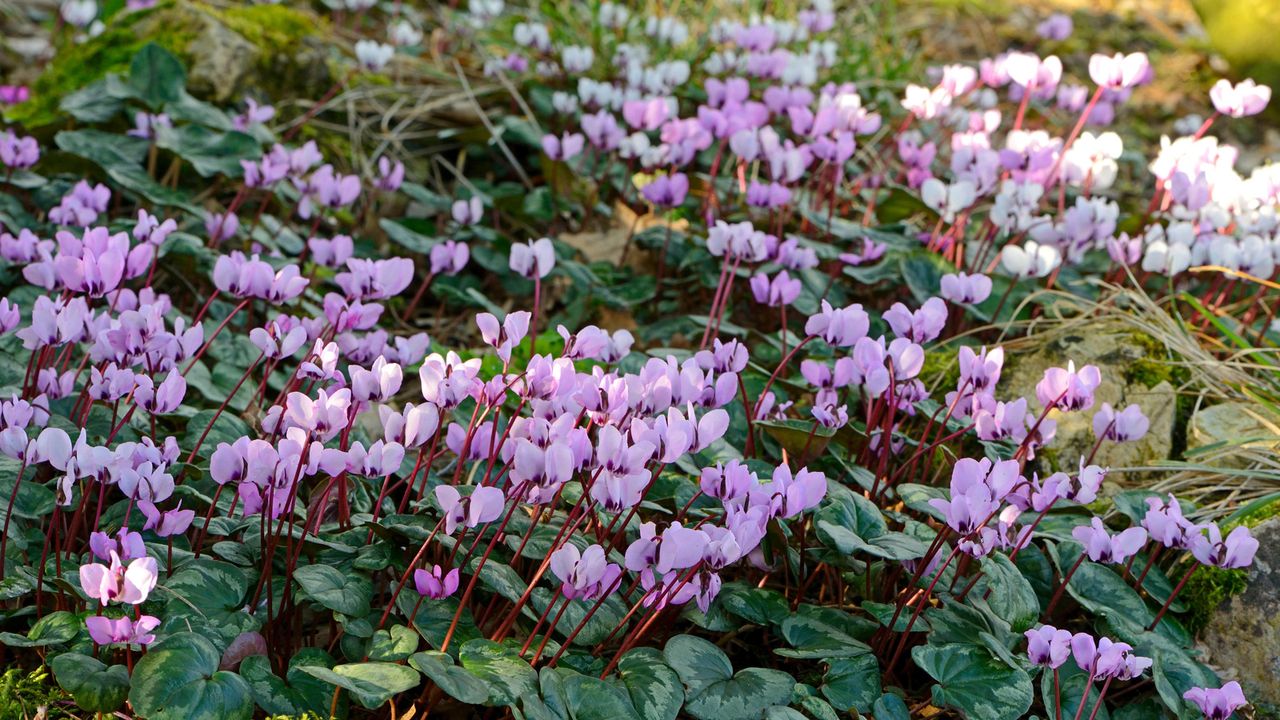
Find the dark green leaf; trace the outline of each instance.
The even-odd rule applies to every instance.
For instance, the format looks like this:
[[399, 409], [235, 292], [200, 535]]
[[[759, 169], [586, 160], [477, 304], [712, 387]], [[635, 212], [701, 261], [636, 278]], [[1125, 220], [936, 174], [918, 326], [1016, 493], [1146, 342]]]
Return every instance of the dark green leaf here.
[[197, 633], [177, 633], [152, 646], [135, 666], [128, 700], [136, 713], [151, 720], [247, 720], [252, 717], [254, 706], [247, 683], [238, 674], [217, 670], [220, 654], [210, 641]]
[[326, 608], [348, 616], [357, 617], [368, 613], [372, 596], [372, 586], [367, 577], [352, 573], [345, 573], [326, 565], [309, 565], [295, 569], [294, 577], [308, 597]]
[[155, 109], [159, 109], [166, 103], [178, 101], [185, 87], [186, 73], [180, 61], [170, 53], [155, 43], [147, 43], [134, 57], [130, 65], [129, 82], [137, 97]]
[[981, 584], [990, 589], [989, 605], [996, 614], [1008, 621], [1014, 632], [1021, 633], [1034, 625], [1040, 613], [1040, 605], [1033, 588], [1017, 567], [1002, 553], [995, 553], [982, 560], [981, 566], [985, 580]]
[[486, 703], [490, 698], [491, 690], [487, 683], [475, 675], [462, 668], [455, 665], [452, 656], [436, 651], [427, 651], [414, 654], [409, 659], [409, 663], [424, 674], [447, 694], [465, 704], [474, 705]]
[[129, 692], [130, 682], [128, 670], [124, 665], [108, 666], [90, 656], [74, 653], [65, 653], [52, 658], [50, 665], [60, 686], [74, 697], [76, 704], [81, 710], [98, 713], [111, 713], [121, 707]]
[[462, 667], [486, 683], [490, 690], [489, 705], [512, 705], [525, 695], [535, 693], [537, 685], [537, 675], [525, 660], [518, 656], [515, 650], [495, 642], [484, 639], [474, 639], [462, 645], [459, 655]]
[[646, 720], [675, 720], [684, 701], [684, 692], [678, 675], [663, 659], [663, 655], [655, 648], [637, 648], [624, 655], [618, 665], [618, 673], [630, 697], [631, 703], [640, 716]]
[[912, 655], [917, 665], [926, 671], [938, 683], [932, 686], [933, 701], [936, 705], [956, 708], [970, 720], [1016, 720], [1024, 716], [1031, 706], [1034, 696], [1031, 680], [1024, 670], [1012, 668], [994, 658], [983, 648], [972, 644], [951, 643], [943, 645], [928, 644], [913, 648]]
[[302, 671], [328, 683], [350, 691], [358, 703], [365, 708], [374, 709], [380, 707], [393, 697], [418, 685], [421, 677], [416, 670], [407, 666], [380, 662], [364, 662], [359, 663], [336, 665], [331, 669], [320, 666], [303, 666]]
[[881, 694], [880, 669], [875, 656], [869, 653], [858, 657], [832, 660], [824, 677], [821, 692], [837, 709], [846, 712], [852, 709], [865, 713], [871, 711], [872, 705]]

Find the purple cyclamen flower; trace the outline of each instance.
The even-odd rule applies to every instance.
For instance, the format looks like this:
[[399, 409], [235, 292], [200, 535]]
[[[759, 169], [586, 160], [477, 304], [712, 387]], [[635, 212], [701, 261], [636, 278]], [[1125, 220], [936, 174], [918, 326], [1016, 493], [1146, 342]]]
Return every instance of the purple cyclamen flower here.
[[650, 202], [659, 207], [672, 208], [680, 206], [686, 198], [689, 188], [688, 177], [682, 173], [657, 176], [641, 190], [642, 195]]
[[555, 251], [551, 240], [547, 238], [542, 238], [535, 241], [529, 241], [525, 243], [513, 243], [511, 247], [509, 265], [511, 270], [529, 279], [542, 278], [547, 276], [555, 266]]
[[441, 274], [454, 275], [463, 270], [469, 261], [470, 253], [469, 246], [465, 243], [452, 240], [447, 240], [432, 247], [429, 255], [432, 275]]
[[509, 363], [512, 350], [522, 342], [528, 333], [532, 313], [525, 311], [516, 311], [508, 314], [500, 325], [496, 317], [489, 313], [479, 313], [476, 317], [476, 322], [480, 330], [482, 339], [497, 350], [497, 354], [504, 364]]
[[1093, 562], [1106, 563], [1122, 563], [1139, 551], [1147, 541], [1148, 537], [1147, 531], [1141, 527], [1131, 527], [1113, 536], [1107, 530], [1100, 518], [1094, 517], [1090, 526], [1077, 526], [1071, 536], [1084, 546], [1084, 551]]
[[767, 274], [761, 273], [754, 275], [748, 283], [756, 302], [772, 307], [778, 307], [791, 304], [798, 298], [802, 288], [802, 281], [798, 278], [792, 278], [786, 270], [781, 270], [771, 279]]
[[183, 376], [177, 372], [169, 372], [161, 383], [157, 387], [152, 377], [142, 374], [135, 376], [136, 388], [133, 395], [134, 403], [151, 413], [156, 415], [172, 413], [178, 409], [185, 395], [187, 385]]
[[146, 519], [143, 530], [153, 530], [158, 537], [169, 537], [183, 534], [190, 528], [195, 516], [195, 510], [182, 510], [180, 501], [177, 507], [162, 512], [152, 503], [144, 500], [139, 502], [138, 506]]
[[386, 192], [393, 192], [399, 189], [404, 180], [405, 168], [404, 163], [398, 160], [394, 161], [384, 155], [378, 159], [378, 177], [375, 181], [375, 187]]
[[459, 571], [456, 567], [445, 573], [440, 565], [433, 565], [431, 570], [417, 569], [414, 573], [415, 587], [420, 595], [433, 599], [442, 599], [451, 596], [457, 589], [459, 582]]
[[1060, 41], [1070, 37], [1073, 31], [1073, 23], [1070, 17], [1062, 13], [1054, 13], [1037, 25], [1036, 32], [1040, 37], [1049, 40]]
[[1151, 538], [1170, 548], [1189, 548], [1193, 538], [1199, 535], [1199, 527], [1184, 517], [1178, 500], [1171, 493], [1165, 501], [1152, 497], [1146, 499], [1147, 509], [1141, 524], [1148, 530]]
[[1139, 440], [1146, 434], [1149, 427], [1149, 421], [1137, 404], [1130, 404], [1123, 410], [1117, 413], [1109, 403], [1103, 403], [1099, 411], [1093, 417], [1093, 429], [1096, 437], [1117, 442], [1126, 442]]
[[543, 136], [541, 143], [542, 148], [549, 158], [556, 161], [567, 161], [577, 156], [582, 152], [585, 142], [585, 137], [579, 133], [566, 133], [561, 136], [550, 134]]
[[1038, 628], [1025, 631], [1024, 635], [1028, 641], [1028, 657], [1033, 664], [1045, 666], [1056, 669], [1064, 664], [1071, 655], [1072, 632], [1047, 625]]
[[0, 335], [6, 334], [12, 331], [18, 326], [21, 321], [21, 315], [19, 306], [7, 298], [0, 298]]
[[992, 282], [989, 276], [978, 274], [968, 274], [961, 272], [943, 275], [941, 279], [941, 293], [942, 297], [954, 303], [961, 304], [979, 304], [983, 302], [990, 296], [992, 289]]
[[1152, 665], [1152, 659], [1134, 655], [1132, 646], [1126, 643], [1113, 641], [1105, 637], [1096, 640], [1086, 633], [1078, 633], [1072, 637], [1071, 647], [1076, 664], [1092, 679], [1101, 678], [1131, 679], [1140, 675], [1144, 670]]
[[1194, 687], [1188, 690], [1183, 694], [1183, 698], [1196, 706], [1201, 712], [1206, 720], [1228, 720], [1235, 711], [1246, 706], [1248, 702], [1239, 683], [1235, 681], [1231, 681], [1219, 688]]
[[882, 317], [890, 326], [896, 335], [910, 340], [916, 343], [925, 343], [937, 338], [944, 328], [947, 317], [947, 311], [945, 303], [942, 299], [934, 297], [926, 301], [921, 308], [913, 312], [901, 303], [895, 303]]
[[1203, 564], [1226, 569], [1247, 567], [1252, 563], [1259, 546], [1259, 542], [1244, 525], [1236, 527], [1223, 539], [1219, 526], [1215, 523], [1210, 523], [1203, 528], [1204, 532], [1193, 537], [1191, 545], [1191, 551], [1195, 558]]
[[1101, 381], [1100, 371], [1096, 366], [1086, 365], [1077, 371], [1072, 361], [1067, 368], [1050, 368], [1045, 371], [1043, 378], [1036, 386], [1037, 399], [1046, 408], [1053, 407], [1066, 412], [1082, 410], [1091, 407], [1094, 401], [1094, 393]]
[[806, 334], [819, 336], [835, 347], [850, 347], [866, 336], [869, 326], [869, 317], [860, 304], [855, 304], [839, 309], [833, 308], [828, 301], [822, 300], [820, 312], [807, 319], [805, 330]]

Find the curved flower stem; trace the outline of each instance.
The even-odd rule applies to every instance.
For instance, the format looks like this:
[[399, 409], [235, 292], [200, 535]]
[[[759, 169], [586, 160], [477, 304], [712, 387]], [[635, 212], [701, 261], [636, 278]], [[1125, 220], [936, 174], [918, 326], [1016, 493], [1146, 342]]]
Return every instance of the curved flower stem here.
[[764, 399], [781, 372], [804, 345], [818, 337], [817, 335], [808, 335], [803, 339], [786, 355], [782, 359], [777, 367], [772, 374], [761, 392], [759, 397], [750, 415], [753, 416], [759, 411]]
[[[899, 641], [891, 660], [886, 666], [886, 671], [891, 672], [896, 665], [909, 639], [911, 630], [915, 622], [922, 613], [937, 583], [943, 575], [946, 568], [959, 552], [959, 544], [957, 544], [939, 567], [934, 578], [916, 603], [915, 608]], [[893, 629], [891, 624], [889, 629], [891, 633]]]
[[1149, 631], [1154, 630], [1182, 589], [1196, 571], [1201, 567], [1201, 563], [1196, 561], [1174, 588], [1147, 629]]
[[1084, 708], [1087, 703], [1087, 698], [1092, 688], [1096, 676], [1094, 671], [1091, 671], [1089, 675], [1078, 704], [1078, 708], [1073, 720], [1079, 720], [1082, 716]]
[[22, 477], [27, 466], [29, 452], [23, 456], [23, 461], [15, 478], [14, 488], [10, 495], [5, 517], [3, 528], [0, 532], [0, 580], [5, 579], [5, 563], [10, 521], [12, 517], [17, 495], [20, 489]]
[[[1114, 677], [1108, 677], [1102, 688], [1098, 699], [1089, 717], [1089, 720], [1095, 720], [1095, 719], [1103, 706], [1105, 696]], [[1081, 706], [1083, 709], [1083, 702]]]

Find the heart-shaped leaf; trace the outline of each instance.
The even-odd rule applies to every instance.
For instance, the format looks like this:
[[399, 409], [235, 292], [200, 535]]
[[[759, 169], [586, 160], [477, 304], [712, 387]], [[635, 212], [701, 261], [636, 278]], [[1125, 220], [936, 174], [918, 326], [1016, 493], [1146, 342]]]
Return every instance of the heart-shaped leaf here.
[[929, 644], [915, 647], [911, 653], [916, 663], [938, 682], [932, 688], [933, 704], [958, 709], [968, 720], [1016, 720], [1024, 716], [1032, 704], [1034, 693], [1030, 677], [1025, 671], [1011, 667], [993, 657], [982, 647], [969, 644], [950, 643], [942, 645]]
[[491, 690], [487, 683], [475, 675], [462, 668], [455, 665], [452, 656], [436, 651], [417, 652], [409, 658], [409, 664], [423, 673], [442, 690], [452, 697], [466, 704], [475, 705], [486, 703], [490, 696]]
[[293, 575], [308, 597], [328, 609], [352, 617], [362, 616], [368, 613], [372, 596], [372, 585], [366, 577], [352, 573], [344, 573], [331, 566], [315, 564], [297, 568]]
[[537, 685], [537, 674], [513, 649], [490, 640], [474, 639], [464, 644], [459, 651], [461, 666], [485, 682], [490, 690], [489, 705], [511, 705], [525, 695], [535, 693]]
[[136, 713], [151, 720], [247, 720], [252, 717], [254, 707], [248, 684], [238, 674], [217, 670], [220, 653], [208, 639], [198, 633], [176, 633], [151, 647], [135, 666], [128, 700]]
[[121, 707], [129, 693], [130, 681], [128, 670], [124, 665], [107, 666], [93, 657], [76, 653], [65, 653], [52, 658], [50, 665], [60, 686], [74, 697], [76, 704], [81, 710], [98, 713], [111, 713]]
[[420, 674], [412, 668], [391, 663], [377, 662], [336, 665], [331, 669], [320, 666], [305, 666], [300, 669], [306, 673], [335, 686], [348, 690], [360, 705], [369, 709], [379, 708], [394, 696], [417, 686], [420, 680]]

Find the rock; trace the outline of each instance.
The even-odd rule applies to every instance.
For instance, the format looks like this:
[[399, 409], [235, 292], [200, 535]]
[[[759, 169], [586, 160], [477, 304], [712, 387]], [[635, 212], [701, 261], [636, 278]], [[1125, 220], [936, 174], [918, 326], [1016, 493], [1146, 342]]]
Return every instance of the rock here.
[[1095, 458], [1094, 463], [1113, 469], [1112, 479], [1123, 479], [1124, 468], [1142, 467], [1167, 459], [1171, 453], [1177, 394], [1169, 381], [1161, 381], [1152, 387], [1127, 379], [1135, 365], [1148, 357], [1149, 350], [1128, 330], [1101, 327], [1087, 333], [1065, 334], [1053, 338], [1040, 348], [1027, 353], [1006, 350], [1006, 358], [1012, 362], [996, 390], [997, 399], [1012, 400], [1022, 396], [1038, 411], [1039, 406], [1035, 399], [1035, 387], [1046, 369], [1074, 361], [1076, 367], [1093, 364], [1101, 370], [1102, 382], [1096, 393], [1094, 407], [1083, 412], [1067, 413], [1052, 411], [1049, 417], [1057, 422], [1056, 437], [1049, 449], [1061, 470], [1067, 471], [1078, 466], [1078, 458], [1087, 456], [1096, 442], [1092, 427], [1093, 415], [1104, 401], [1119, 409], [1131, 403], [1137, 403], [1151, 422], [1147, 436], [1137, 441], [1125, 443], [1103, 442]]
[[[187, 9], [194, 35], [187, 47], [191, 63], [188, 69], [189, 88], [194, 93], [205, 96], [218, 103], [224, 103], [235, 97], [245, 80], [253, 74], [262, 55], [256, 46], [209, 14], [193, 9]], [[155, 22], [164, 22], [164, 16], [159, 16]], [[176, 5], [175, 10], [184, 7]]]
[[1188, 424], [1188, 449], [1194, 449], [1221, 444], [1223, 452], [1216, 453], [1215, 463], [1228, 467], [1244, 467], [1249, 461], [1239, 453], [1231, 452], [1231, 448], [1247, 447], [1263, 450], [1273, 450], [1280, 446], [1280, 433], [1273, 424], [1258, 414], [1258, 405], [1249, 403], [1237, 402], [1226, 402], [1202, 408], [1193, 413]]
[[1214, 612], [1201, 636], [1201, 643], [1210, 654], [1209, 659], [1214, 666], [1222, 668], [1241, 682], [1246, 696], [1255, 704], [1280, 705], [1280, 519], [1271, 519], [1256, 526], [1253, 531], [1260, 544], [1254, 563], [1248, 570], [1248, 585], [1245, 591], [1225, 602]]

